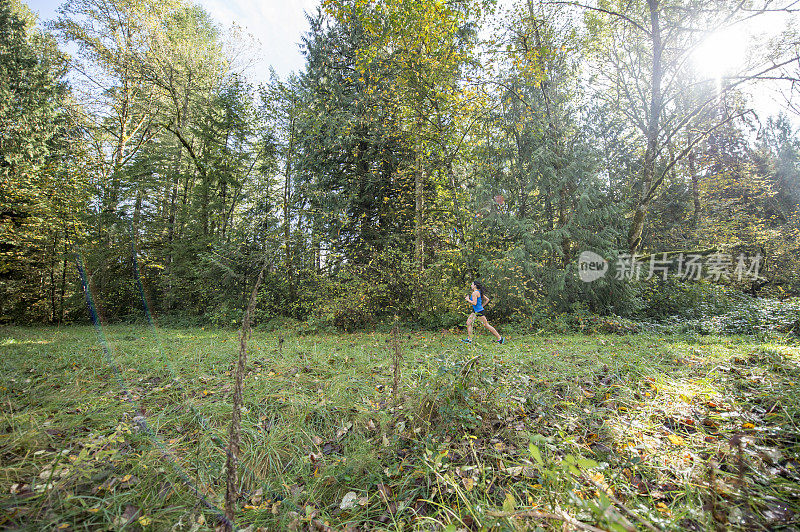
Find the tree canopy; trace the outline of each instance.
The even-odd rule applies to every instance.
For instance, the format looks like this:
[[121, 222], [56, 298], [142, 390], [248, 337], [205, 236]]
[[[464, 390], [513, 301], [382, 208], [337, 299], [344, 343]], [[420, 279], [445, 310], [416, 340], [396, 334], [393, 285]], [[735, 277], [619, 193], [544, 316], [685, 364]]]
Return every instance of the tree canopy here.
[[[696, 303], [737, 293], [785, 298], [799, 293], [800, 147], [797, 126], [798, 49], [793, 10], [771, 1], [660, 0], [583, 2], [530, 0], [507, 10], [490, 1], [327, 0], [307, 16], [308, 30], [300, 36], [306, 65], [286, 79], [240, 67], [251, 52], [247, 40], [221, 26], [204, 9], [183, 0], [83, 0], [64, 3], [56, 20], [41, 28], [24, 4], [3, 0], [0, 11], [0, 320], [59, 322], [85, 318], [75, 259], [84, 262], [103, 317], [111, 320], [141, 317], [142, 303], [163, 318], [231, 325], [240, 319], [256, 273], [267, 264], [254, 320], [293, 319], [349, 329], [375, 326], [398, 317], [422, 327], [449, 327], [463, 321], [463, 293], [477, 277], [496, 295], [493, 312], [498, 319], [528, 322], [541, 313], [577, 311], [663, 319], [678, 307], [664, 303], [664, 294], [697, 293]], [[722, 72], [704, 71], [695, 60], [697, 50], [725, 30], [744, 27], [768, 13], [782, 15], [788, 29], [748, 49], [747, 57]], [[783, 115], [766, 117], [752, 102], [753, 89], [775, 82], [788, 102]], [[586, 283], [579, 268], [589, 251], [613, 266], [603, 277]], [[706, 269], [686, 275], [687, 256], [697, 256]]]

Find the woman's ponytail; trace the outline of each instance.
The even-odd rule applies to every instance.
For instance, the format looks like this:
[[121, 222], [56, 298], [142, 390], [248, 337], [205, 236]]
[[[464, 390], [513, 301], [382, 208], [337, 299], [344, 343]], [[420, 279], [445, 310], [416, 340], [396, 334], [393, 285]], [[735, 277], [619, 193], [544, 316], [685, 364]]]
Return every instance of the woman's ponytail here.
[[483, 285], [478, 281], [473, 281], [474, 286], [475, 285], [479, 292], [482, 297], [485, 295], [486, 291]]

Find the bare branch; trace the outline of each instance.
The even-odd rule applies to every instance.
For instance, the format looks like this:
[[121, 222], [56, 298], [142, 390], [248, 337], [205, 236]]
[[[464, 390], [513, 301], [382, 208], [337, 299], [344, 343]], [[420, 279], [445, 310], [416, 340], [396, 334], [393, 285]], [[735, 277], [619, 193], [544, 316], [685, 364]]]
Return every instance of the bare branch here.
[[656, 190], [663, 181], [670, 170], [692, 150], [699, 142], [724, 125], [736, 119], [754, 112], [750, 110], [746, 110], [731, 116], [720, 122], [715, 126], [703, 132], [696, 138], [691, 141], [688, 146], [681, 151], [677, 156], [673, 157], [650, 188], [643, 201], [645, 204], [652, 200]]
[[587, 5], [572, 1], [566, 1], [552, 0], [543, 3], [551, 5], [567, 5], [593, 11], [595, 11], [610, 15], [625, 21], [644, 33], [650, 37], [650, 31], [629, 17], [621, 13], [597, 7]]

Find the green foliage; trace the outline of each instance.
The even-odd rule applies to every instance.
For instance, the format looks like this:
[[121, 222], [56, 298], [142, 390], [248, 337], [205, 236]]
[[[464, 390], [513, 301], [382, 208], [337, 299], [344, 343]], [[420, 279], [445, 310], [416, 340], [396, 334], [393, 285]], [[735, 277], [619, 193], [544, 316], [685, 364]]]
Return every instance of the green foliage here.
[[703, 321], [701, 326], [703, 332], [710, 334], [737, 334], [756, 335], [768, 337], [774, 335], [793, 335], [800, 338], [800, 300], [796, 299], [783, 301], [764, 299], [759, 298], [740, 303], [736, 308], [730, 311]]
[[659, 280], [643, 281], [636, 285], [637, 293], [642, 302], [642, 306], [635, 315], [641, 319], [656, 320], [677, 317], [684, 319], [700, 319], [715, 316], [729, 311], [752, 300], [753, 299], [732, 288], [705, 281], [696, 282], [679, 280], [674, 277], [669, 277], [665, 280]]
[[81, 214], [88, 196], [83, 153], [77, 143], [79, 123], [73, 116], [71, 94], [64, 80], [68, 60], [57, 48], [52, 38], [33, 27], [34, 18], [27, 9], [14, 2], [0, 2], [0, 154], [0, 321], [43, 321], [60, 322], [69, 315], [77, 287], [75, 270], [72, 266], [72, 244], [84, 231]]
[[[16, 1], [0, 9], [0, 121], [0, 321], [60, 321], [87, 317], [73, 261], [80, 254], [103, 320], [143, 320], [142, 295], [151, 313], [171, 322], [236, 326], [255, 275], [267, 263], [255, 323], [303, 322], [305, 331], [379, 329], [398, 317], [410, 328], [441, 329], [462, 325], [468, 309], [462, 300], [471, 280], [479, 278], [488, 289], [490, 320], [520, 329], [628, 333], [652, 321], [702, 322], [746, 308], [736, 291], [782, 299], [798, 293], [800, 224], [797, 181], [800, 144], [789, 120], [770, 120], [755, 142], [737, 119], [716, 125], [707, 84], [692, 82], [678, 50], [694, 41], [667, 5], [638, 3], [627, 19], [612, 19], [600, 10], [575, 18], [567, 5], [525, 2], [492, 19], [494, 3], [328, 0], [308, 19], [309, 29], [302, 39], [307, 64], [300, 73], [254, 87], [232, 58], [245, 56], [248, 44], [222, 32], [208, 12], [185, 1], [76, 0], [65, 4], [48, 28], [77, 54], [69, 64], [49, 35], [33, 27], [36, 18]], [[715, 246], [725, 253], [763, 254], [762, 278], [751, 282], [630, 282], [607, 276], [589, 284], [580, 280], [575, 264], [584, 250], [610, 259], [629, 244], [630, 211], [642, 206], [645, 220], [636, 244], [650, 253]], [[633, 94], [651, 95], [653, 44], [638, 30], [656, 23], [648, 14], [651, 7], [660, 13], [665, 38], [686, 38], [664, 49], [663, 73], [679, 81], [665, 86], [663, 111], [641, 115], [649, 102], [628, 101]], [[715, 4], [713, 9], [685, 13], [718, 21], [730, 12]], [[77, 103], [65, 81], [70, 63], [81, 89]], [[733, 90], [723, 95], [726, 109], [739, 109], [745, 101]], [[490, 20], [499, 23], [493, 35], [478, 45]], [[730, 330], [760, 330], [761, 325], [730, 326]], [[642, 140], [656, 130], [655, 148]]]
[[353, 264], [342, 267], [335, 275], [322, 282], [313, 315], [317, 319], [347, 331], [373, 326], [386, 319], [398, 315], [406, 319], [413, 318], [413, 310], [409, 304], [412, 300], [413, 286], [413, 271], [404, 254], [390, 247], [374, 253], [370, 261], [364, 265]]
[[474, 392], [474, 387], [490, 384], [489, 378], [490, 372], [482, 367], [477, 357], [466, 359], [455, 359], [446, 355], [435, 358], [434, 366], [426, 376], [427, 390], [420, 398], [420, 403], [415, 407], [417, 411], [416, 425], [427, 434], [432, 433], [441, 437], [449, 434], [472, 433], [481, 425], [483, 417], [487, 412], [485, 407]]
[[569, 312], [556, 312], [545, 307], [540, 307], [533, 313], [528, 324], [528, 330], [540, 333], [547, 333], [552, 332], [562, 334], [572, 333], [595, 334], [633, 334], [647, 329], [642, 323], [612, 314], [600, 315], [589, 310], [588, 306], [583, 303], [574, 303]]
[[308, 63], [301, 82], [303, 88], [298, 140], [301, 155], [298, 162], [301, 171], [314, 176], [303, 190], [316, 221], [314, 226], [333, 247], [332, 251], [343, 258], [363, 264], [375, 248], [410, 246], [408, 229], [413, 222], [413, 184], [401, 166], [409, 162], [409, 147], [395, 110], [381, 103], [390, 95], [393, 73], [389, 64], [376, 59], [369, 74], [359, 74], [359, 52], [371, 44], [372, 39], [357, 20], [327, 25], [328, 18], [311, 19], [311, 30], [306, 40]]

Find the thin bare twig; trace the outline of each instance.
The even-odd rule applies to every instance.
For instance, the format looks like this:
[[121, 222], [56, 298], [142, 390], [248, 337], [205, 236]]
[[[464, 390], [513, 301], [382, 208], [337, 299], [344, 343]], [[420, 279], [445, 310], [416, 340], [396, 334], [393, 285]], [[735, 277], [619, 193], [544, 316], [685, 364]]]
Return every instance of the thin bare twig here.
[[402, 353], [401, 343], [399, 337], [399, 327], [396, 319], [395, 324], [392, 329], [393, 359], [394, 373], [392, 394], [393, 396], [393, 401], [396, 401], [400, 383], [400, 367], [403, 356]]
[[583, 4], [573, 1], [564, 1], [552, 0], [544, 3], [554, 5], [566, 5], [607, 14], [625, 21], [633, 26], [647, 35], [651, 35], [650, 31], [629, 17], [621, 13], [603, 8]]
[[227, 451], [226, 469], [227, 473], [225, 515], [227, 520], [223, 525], [225, 532], [231, 532], [234, 519], [235, 504], [239, 494], [237, 477], [239, 448], [241, 436], [240, 428], [241, 424], [241, 409], [243, 390], [243, 378], [247, 357], [247, 342], [251, 333], [250, 321], [256, 304], [258, 290], [263, 279], [263, 275], [267, 265], [267, 261], [265, 261], [260, 271], [249, 300], [244, 316], [239, 334], [240, 346], [238, 360], [235, 375], [235, 383], [233, 399], [233, 409], [229, 434], [229, 443]]

